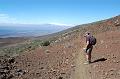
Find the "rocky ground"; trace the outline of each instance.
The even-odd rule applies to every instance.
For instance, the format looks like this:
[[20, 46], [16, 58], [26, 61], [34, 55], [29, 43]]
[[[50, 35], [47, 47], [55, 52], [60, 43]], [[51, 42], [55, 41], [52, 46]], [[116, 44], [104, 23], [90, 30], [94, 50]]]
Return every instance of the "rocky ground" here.
[[[79, 33], [75, 32], [64, 37], [63, 36], [50, 45], [48, 46], [41, 46], [32, 51], [23, 53], [20, 55], [16, 57], [12, 58], [7, 56], [3, 57], [1, 55], [0, 60], [0, 79], [120, 79], [120, 48], [120, 32], [117, 25], [117, 27], [112, 26], [111, 28], [114, 30], [103, 31], [95, 34], [95, 32], [96, 26], [95, 28], [91, 27], [93, 31], [92, 31], [97, 39], [97, 43], [93, 50], [92, 55], [92, 63], [88, 65], [85, 65], [83, 64], [85, 60], [85, 55], [82, 49], [84, 46], [85, 42], [85, 38]], [[103, 27], [100, 25], [102, 28], [100, 30], [107, 27]]]
[[[77, 37], [72, 40], [70, 40], [66, 42], [59, 43], [45, 47], [40, 47], [35, 50], [36, 51], [27, 52], [15, 58], [15, 60], [8, 57], [7, 60], [3, 58], [0, 58], [4, 60], [1, 60], [1, 66], [0, 71], [1, 69], [0, 75], [1, 73], [1, 79], [42, 79], [70, 79], [71, 75], [76, 71], [76, 67], [77, 67], [74, 60], [80, 56], [77, 55], [82, 55], [79, 57], [85, 57], [80, 50], [83, 46], [83, 40], [85, 39], [78, 40], [81, 38]], [[98, 39], [97, 44], [94, 48], [92, 55], [92, 61], [94, 62], [87, 66], [83, 65], [81, 68], [87, 67], [85, 68], [89, 69], [85, 71], [88, 72], [89, 72], [89, 78], [92, 79], [119, 79], [120, 77], [120, 58], [119, 54], [120, 50], [119, 51], [120, 45], [120, 36], [119, 38], [120, 32], [118, 31], [111, 31], [103, 33], [97, 35], [96, 38]], [[84, 60], [80, 61], [77, 62], [80, 63], [84, 61]], [[7, 64], [5, 63], [4, 65], [4, 62], [8, 62]], [[82, 71], [84, 69], [80, 69], [82, 73]], [[1, 70], [4, 69], [4, 71]], [[3, 67], [2, 65], [3, 63]], [[79, 66], [81, 66], [80, 64]], [[86, 75], [85, 73], [84, 75]]]
[[92, 55], [94, 56], [92, 57], [93, 63], [90, 65], [91, 69], [90, 74], [91, 72], [91, 79], [120, 79], [120, 53], [119, 55], [120, 51], [120, 39], [119, 34], [120, 36], [120, 31], [110, 31], [108, 32], [102, 33], [98, 35], [97, 34], [98, 43], [96, 46], [96, 48], [94, 48]]
[[20, 69], [16, 66], [15, 65], [15, 58], [13, 58], [6, 56], [1, 56], [0, 59], [0, 79], [11, 79], [15, 77], [17, 77], [21, 75], [24, 75], [26, 72], [21, 69]]

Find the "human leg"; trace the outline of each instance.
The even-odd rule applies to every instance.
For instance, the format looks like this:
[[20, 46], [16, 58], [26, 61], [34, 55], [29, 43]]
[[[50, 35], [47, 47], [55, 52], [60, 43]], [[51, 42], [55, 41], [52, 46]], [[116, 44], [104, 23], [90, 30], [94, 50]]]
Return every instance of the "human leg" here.
[[86, 49], [86, 59], [88, 64], [91, 63], [91, 54], [93, 47], [91, 46], [90, 48]]

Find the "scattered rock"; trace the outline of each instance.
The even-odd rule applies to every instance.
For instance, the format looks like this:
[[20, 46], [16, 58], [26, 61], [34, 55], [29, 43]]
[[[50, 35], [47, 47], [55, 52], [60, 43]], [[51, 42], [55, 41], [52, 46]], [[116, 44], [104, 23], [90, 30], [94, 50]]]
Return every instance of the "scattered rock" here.
[[115, 68], [111, 68], [111, 69], [108, 70], [110, 71], [115, 71], [116, 69]]
[[55, 43], [58, 43], [60, 41], [56, 40]]
[[24, 73], [26, 72], [21, 69], [17, 69], [15, 74], [18, 76], [22, 75], [26, 74]]
[[50, 53], [52, 51], [48, 50], [45, 50], [45, 53]]
[[60, 76], [58, 79], [62, 79], [64, 78]]
[[105, 76], [109, 75], [108, 74], [108, 72], [105, 72]]
[[39, 68], [42, 69], [44, 69], [44, 67]]
[[113, 60], [114, 63], [116, 63], [116, 60]]
[[15, 62], [15, 58], [9, 58], [8, 61], [10, 64]]
[[60, 73], [63, 74], [67, 74], [64, 72]]
[[72, 64], [71, 65], [72, 68], [76, 66]]
[[10, 79], [14, 77], [13, 74], [9, 74], [7, 78], [5, 79]]
[[1, 60], [0, 63], [0, 79], [11, 79], [15, 76], [17, 75], [15, 74], [20, 75], [24, 75], [25, 73], [26, 72], [20, 69], [18, 69], [14, 68], [17, 67], [13, 65], [15, 64], [11, 64], [15, 62], [15, 58], [7, 57], [3, 57], [3, 59], [0, 59]]

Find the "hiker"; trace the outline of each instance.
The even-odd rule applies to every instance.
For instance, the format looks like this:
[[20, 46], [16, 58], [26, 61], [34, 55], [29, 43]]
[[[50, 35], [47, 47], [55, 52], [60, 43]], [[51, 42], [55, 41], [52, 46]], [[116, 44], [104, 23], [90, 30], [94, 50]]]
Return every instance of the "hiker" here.
[[86, 54], [86, 57], [87, 61], [83, 64], [90, 64], [91, 62], [91, 54], [93, 47], [94, 44], [95, 46], [96, 42], [96, 38], [92, 36], [90, 32], [86, 32], [84, 37], [86, 38], [86, 43], [85, 48], [83, 48]]

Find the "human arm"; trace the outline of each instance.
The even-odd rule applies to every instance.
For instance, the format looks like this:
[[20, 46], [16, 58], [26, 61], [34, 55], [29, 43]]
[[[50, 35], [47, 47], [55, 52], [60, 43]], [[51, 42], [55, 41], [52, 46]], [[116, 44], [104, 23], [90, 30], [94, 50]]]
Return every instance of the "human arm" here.
[[89, 45], [90, 37], [91, 36], [87, 36], [86, 39], [86, 43], [84, 48], [87, 49], [88, 45]]
[[89, 41], [87, 41], [86, 44], [85, 48], [87, 49], [88, 45], [89, 45]]

